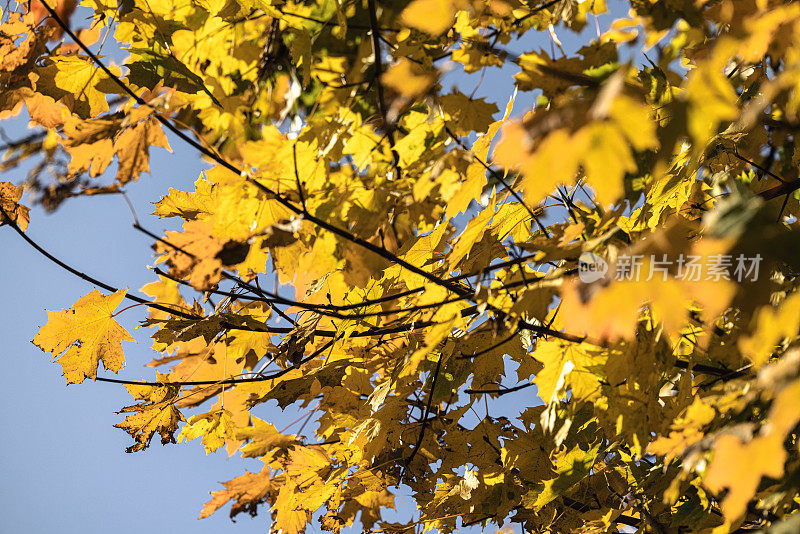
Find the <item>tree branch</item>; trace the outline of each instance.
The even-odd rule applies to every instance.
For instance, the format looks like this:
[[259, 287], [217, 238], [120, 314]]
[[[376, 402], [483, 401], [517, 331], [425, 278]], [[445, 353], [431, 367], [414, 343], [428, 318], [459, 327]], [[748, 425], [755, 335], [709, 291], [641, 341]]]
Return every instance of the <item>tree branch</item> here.
[[502, 389], [468, 389], [464, 390], [465, 393], [470, 394], [493, 394], [498, 396], [502, 396], [508, 394], [525, 389], [534, 385], [533, 383], [527, 383], [518, 386]]
[[[387, 250], [317, 217], [304, 209], [297, 206], [286, 197], [272, 190], [250, 176], [244, 171], [202, 145], [184, 133], [169, 120], [158, 113], [154, 112], [153, 116], [164, 126], [188, 144], [223, 167], [239, 175], [269, 195], [293, 213], [338, 236], [410, 271], [437, 285], [466, 298], [471, 296], [469, 291], [454, 283], [445, 281], [429, 272], [406, 261]], [[145, 101], [137, 95], [96, 56], [77, 36], [46, 1], [42, 0], [42, 4], [56, 22], [110, 79], [136, 102], [141, 105], [147, 105]], [[376, 53], [376, 68], [380, 68], [380, 54]], [[369, 0], [372, 7], [371, 16], [374, 19], [374, 0]], [[377, 31], [373, 31], [373, 40], [377, 41]], [[372, 27], [377, 28], [377, 20]]]
[[446, 132], [462, 149], [466, 151], [490, 173], [495, 179], [499, 181], [512, 196], [516, 200], [523, 206], [530, 215], [544, 235], [549, 238], [550, 234], [546, 227], [542, 223], [538, 217], [524, 201], [520, 195], [507, 183], [502, 175], [494, 169], [485, 161], [477, 155], [463, 143], [445, 123], [444, 128]]
[[375, 73], [374, 74], [374, 81], [376, 89], [378, 107], [382, 122], [391, 150], [394, 161], [394, 165], [397, 176], [394, 178], [400, 178], [399, 155], [395, 148], [395, 140], [392, 125], [388, 123], [387, 116], [383, 85], [380, 79], [383, 71], [380, 41], [380, 29], [378, 23], [376, 9], [375, 0], [368, 0], [368, 6], [370, 25], [370, 31], [373, 49]]
[[441, 366], [443, 355], [440, 355], [437, 361], [432, 380], [432, 384], [429, 393], [422, 419], [422, 425], [415, 445], [410, 455], [404, 462], [404, 468], [398, 483], [402, 483], [403, 478], [406, 470], [417, 453], [422, 442], [428, 421], [428, 417], [432, 403], [434, 393]]
[[305, 358], [297, 362], [296, 364], [271, 374], [261, 376], [237, 379], [233, 378], [218, 380], [182, 381], [174, 382], [143, 381], [139, 381], [101, 377], [96, 377], [94, 380], [102, 382], [129, 385], [150, 386], [158, 387], [167, 385], [184, 386], [217, 385], [226, 385], [267, 381], [276, 379], [299, 367], [301, 365], [320, 355], [338, 340], [333, 338], [324, 345]]
[[[0, 205], [0, 213], [2, 213], [5, 223], [10, 225], [15, 231], [20, 236], [32, 247], [45, 257], [60, 267], [66, 270], [76, 276], [88, 282], [113, 293], [120, 289], [101, 281], [76, 269], [55, 257], [37, 243], [22, 231], [16, 223]], [[180, 317], [187, 319], [202, 319], [196, 315], [173, 309], [161, 304], [155, 303], [135, 295], [126, 292], [125, 298], [134, 302]]]

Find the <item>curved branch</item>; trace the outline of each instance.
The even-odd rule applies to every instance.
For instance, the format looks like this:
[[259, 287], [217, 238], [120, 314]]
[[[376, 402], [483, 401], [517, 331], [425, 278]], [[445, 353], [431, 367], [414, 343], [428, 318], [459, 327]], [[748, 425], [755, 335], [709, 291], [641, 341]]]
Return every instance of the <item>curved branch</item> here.
[[[118, 292], [120, 289], [99, 280], [76, 269], [55, 257], [23, 232], [16, 222], [10, 218], [5, 210], [0, 205], [0, 213], [2, 213], [5, 223], [9, 224], [15, 231], [19, 235], [32, 247], [52, 262], [76, 276], [109, 292]], [[201, 317], [188, 313], [179, 310], [175, 310], [163, 305], [149, 301], [143, 298], [126, 292], [125, 298], [134, 302], [180, 317], [187, 319], [201, 319]]]
[[546, 237], [550, 238], [550, 233], [530, 207], [526, 204], [521, 196], [506, 182], [504, 177], [464, 144], [462, 140], [445, 124], [444, 128], [446, 132], [462, 149], [466, 151], [496, 179], [502, 184], [507, 191], [509, 191], [513, 198], [519, 202], [526, 210]]
[[[165, 127], [199, 152], [228, 170], [241, 176], [274, 199], [294, 214], [341, 238], [369, 251], [416, 274], [437, 285], [466, 298], [471, 296], [469, 290], [457, 284], [445, 281], [429, 272], [404, 260], [387, 250], [313, 215], [301, 207], [297, 206], [286, 197], [264, 185], [244, 171], [190, 137], [173, 124], [170, 120], [155, 112], [152, 115]], [[83, 43], [46, 0], [42, 0], [42, 4], [53, 19], [112, 81], [136, 102], [140, 105], [147, 105], [145, 101], [137, 95], [117, 76]], [[373, 39], [377, 40], [377, 32], [373, 31]], [[376, 61], [380, 61], [380, 55], [376, 53]], [[374, 0], [371, 0], [371, 4], [374, 12]]]
[[433, 374], [431, 386], [422, 419], [422, 425], [415, 445], [410, 455], [404, 462], [404, 468], [398, 483], [402, 483], [406, 469], [410, 464], [413, 459], [418, 452], [424, 437], [431, 407], [434, 393], [441, 367], [443, 357], [441, 354], [437, 361], [436, 366]]
[[301, 360], [294, 365], [280, 371], [267, 375], [238, 379], [234, 378], [218, 380], [183, 381], [175, 382], [139, 381], [101, 377], [95, 377], [95, 381], [110, 383], [129, 385], [148, 386], [158, 387], [170, 385], [180, 386], [225, 385], [269, 381], [280, 377], [297, 368], [301, 365], [320, 355], [332, 345], [338, 339], [332, 339], [312, 354]]
[[387, 119], [387, 112], [383, 86], [380, 78], [383, 72], [383, 61], [381, 55], [381, 50], [380, 41], [381, 39], [376, 10], [375, 0], [368, 0], [368, 6], [370, 25], [370, 32], [374, 58], [373, 62], [375, 67], [374, 80], [376, 90], [378, 107], [381, 118], [395, 161], [396, 167], [399, 163], [399, 156], [395, 149], [395, 142], [393, 130]]
[[513, 387], [501, 389], [466, 389], [464, 393], [471, 394], [493, 394], [499, 396], [512, 393], [518, 391], [525, 389], [534, 385], [531, 381], [528, 383]]
[[[415, 306], [409, 308], [389, 310], [359, 314], [351, 314], [329, 313], [328, 309], [334, 312], [351, 310], [395, 300], [424, 291], [423, 286], [376, 299], [365, 300], [358, 303], [344, 305], [324, 304], [308, 304], [281, 296], [275, 293], [257, 288], [235, 276], [229, 274], [223, 271], [222, 275], [261, 297], [255, 297], [251, 295], [236, 295], [229, 292], [218, 290], [208, 290], [209, 293], [255, 301], [262, 301], [272, 304], [276, 303], [317, 312], [323, 315], [341, 319], [355, 319], [373, 316], [380, 316], [409, 311], [414, 311], [425, 309], [463, 300], [463, 297], [448, 299], [436, 303]], [[447, 281], [459, 281], [474, 276], [478, 276], [511, 266], [519, 265], [535, 258], [535, 253], [485, 267], [475, 272], [444, 278]], [[159, 242], [194, 259], [194, 255], [151, 232], [136, 222], [133, 227]], [[156, 267], [155, 272], [180, 284], [190, 286], [188, 282], [176, 278]], [[505, 284], [499, 288], [505, 290], [515, 287], [527, 285], [536, 281], [521, 281]], [[574, 269], [564, 274], [576, 273], [578, 269]]]

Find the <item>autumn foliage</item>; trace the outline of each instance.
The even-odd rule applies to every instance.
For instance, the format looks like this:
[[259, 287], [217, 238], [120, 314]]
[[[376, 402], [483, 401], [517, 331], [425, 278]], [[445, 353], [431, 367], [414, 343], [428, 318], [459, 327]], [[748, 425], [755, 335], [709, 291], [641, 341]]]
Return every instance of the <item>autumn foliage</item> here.
[[[212, 491], [201, 518], [221, 510], [271, 515], [272, 533], [355, 529], [391, 533], [519, 523], [525, 531], [560, 533], [630, 532], [723, 534], [776, 527], [800, 532], [800, 290], [800, 203], [800, 3], [775, 0], [598, 0], [306, 0], [81, 0], [43, 0], [2, 12], [0, 35], [0, 118], [25, 117], [34, 129], [5, 145], [4, 169], [22, 165], [30, 173], [25, 184], [0, 183], [0, 223], [95, 288], [66, 310], [52, 311], [32, 342], [58, 362], [68, 383], [117, 382], [134, 397], [117, 426], [133, 438], [128, 453], [146, 450], [156, 435], [165, 444], [200, 439], [206, 449], [260, 459], [261, 471], [243, 473]], [[154, 202], [156, 217], [181, 220], [182, 230], [160, 234], [136, 224], [152, 239], [157, 268], [152, 282], [137, 292], [110, 286], [103, 277], [47, 255], [47, 235], [38, 235], [22, 195], [52, 211], [75, 196], [121, 193], [140, 179], [169, 180], [149, 163], [149, 153], [185, 143], [209, 164], [192, 191], [174, 190]], [[151, 329], [154, 376], [142, 368], [142, 381], [116, 380], [131, 334], [116, 321], [123, 309]], [[477, 85], [483, 77], [513, 75], [516, 91], [505, 109], [452, 86], [453, 72]], [[263, 417], [265, 404], [301, 411], [305, 422], [288, 435]], [[384, 518], [399, 491], [412, 496], [418, 510], [403, 524]], [[515, 410], [493, 411], [497, 399]]]

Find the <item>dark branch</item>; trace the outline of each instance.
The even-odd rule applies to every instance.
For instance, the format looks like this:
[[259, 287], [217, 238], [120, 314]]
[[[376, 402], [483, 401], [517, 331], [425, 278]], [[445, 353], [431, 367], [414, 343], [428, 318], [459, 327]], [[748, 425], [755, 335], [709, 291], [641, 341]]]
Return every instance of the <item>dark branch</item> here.
[[394, 167], [397, 175], [396, 178], [400, 178], [399, 155], [395, 148], [395, 141], [393, 127], [387, 120], [387, 110], [385, 102], [384, 90], [380, 78], [382, 74], [383, 70], [380, 41], [381, 37], [377, 17], [375, 0], [368, 0], [368, 7], [370, 23], [370, 31], [373, 49], [375, 73], [374, 74], [374, 82], [376, 90], [378, 107], [384, 129], [390, 146], [394, 161]]
[[479, 163], [497, 180], [501, 183], [504, 187], [528, 212], [544, 235], [549, 238], [550, 234], [546, 227], [542, 223], [538, 217], [524, 201], [520, 195], [507, 183], [502, 175], [465, 145], [461, 139], [457, 137], [446, 124], [444, 127], [447, 134], [464, 150], [470, 153], [475, 160]]
[[[32, 247], [52, 262], [76, 276], [88, 282], [113, 293], [120, 289], [101, 281], [76, 269], [55, 257], [37, 243], [22, 231], [13, 219], [9, 217], [7, 212], [0, 205], [0, 212], [3, 216], [4, 222], [10, 225], [15, 231], [19, 235]], [[140, 297], [126, 292], [125, 298], [134, 302], [180, 317], [187, 319], [201, 319], [201, 317], [152, 302]]]
[[185, 381], [174, 382], [140, 381], [100, 377], [96, 377], [95, 381], [128, 385], [151, 386], [158, 387], [167, 385], [184, 386], [219, 385], [228, 385], [235, 384], [267, 381], [276, 379], [317, 357], [334, 344], [337, 339], [332, 339], [324, 345], [305, 358], [301, 360], [296, 364], [271, 374], [239, 379], [233, 378], [217, 380]]
[[525, 389], [534, 385], [533, 383], [527, 383], [515, 387], [500, 389], [466, 389], [464, 393], [471, 394], [491, 394], [499, 396], [512, 393], [518, 391]]
[[[318, 218], [302, 208], [297, 206], [286, 197], [272, 190], [214, 152], [205, 147], [182, 131], [169, 120], [158, 113], [154, 113], [154, 117], [165, 127], [195, 149], [223, 167], [243, 177], [296, 215], [302, 217], [321, 228], [334, 234], [414, 273], [437, 285], [466, 298], [472, 297], [469, 290], [451, 282], [444, 281], [435, 275], [402, 259], [384, 248], [376, 245], [328, 222]], [[78, 45], [106, 75], [139, 105], [146, 105], [145, 101], [137, 95], [96, 56], [78, 37], [47, 2], [43, 0], [42, 3], [55, 21]], [[380, 54], [376, 53], [376, 68], [380, 67]], [[374, 19], [374, 1], [370, 1], [372, 8], [371, 15]], [[373, 39], [377, 42], [377, 32], [373, 31]], [[377, 28], [377, 20], [372, 28]]]
[[411, 453], [404, 463], [405, 465], [402, 473], [400, 477], [400, 482], [402, 482], [403, 476], [407, 467], [408, 467], [415, 456], [416, 455], [423, 440], [428, 421], [428, 417], [432, 403], [436, 385], [440, 371], [442, 359], [445, 357], [440, 354], [435, 368], [429, 393], [422, 419], [422, 425], [415, 445]]

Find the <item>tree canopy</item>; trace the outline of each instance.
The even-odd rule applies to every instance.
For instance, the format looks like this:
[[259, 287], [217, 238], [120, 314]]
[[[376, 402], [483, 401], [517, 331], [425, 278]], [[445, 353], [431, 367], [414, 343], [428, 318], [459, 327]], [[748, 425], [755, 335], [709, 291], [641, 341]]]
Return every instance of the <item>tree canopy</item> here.
[[[607, 7], [604, 0], [81, 0], [36, 0], [2, 12], [0, 31], [0, 119], [26, 117], [32, 131], [5, 143], [1, 169], [27, 169], [25, 183], [0, 182], [0, 221], [43, 255], [95, 287], [68, 309], [52, 311], [32, 342], [60, 365], [67, 383], [110, 382], [126, 387], [132, 398], [116, 426], [132, 437], [128, 452], [145, 451], [157, 434], [163, 445], [199, 439], [209, 453], [220, 450], [259, 460], [260, 470], [240, 474], [212, 491], [201, 518], [229, 506], [230, 515], [267, 513], [273, 532], [338, 531], [351, 527], [386, 534], [519, 523], [525, 531], [560, 533], [643, 532], [720, 534], [762, 529], [800, 531], [800, 338], [799, 247], [800, 3], [776, 0], [634, 0]], [[51, 256], [24, 202], [52, 210], [78, 196], [123, 193], [150, 171], [149, 152], [185, 143], [209, 164], [190, 191], [174, 190], [154, 202], [154, 216], [180, 220], [181, 230], [162, 233], [134, 224], [152, 240], [156, 260], [153, 281], [138, 291], [111, 286], [104, 276]], [[115, 318], [135, 313], [150, 330], [156, 373], [133, 382], [112, 376], [126, 365], [125, 345], [134, 338]], [[513, 75], [515, 89], [505, 108], [447, 82], [454, 70], [479, 85], [485, 77]], [[418, 512], [403, 523], [384, 518], [399, 491], [411, 493]], [[292, 433], [275, 427], [275, 409], [301, 411]], [[513, 105], [523, 94], [535, 103], [523, 110]], [[155, 168], [151, 180], [170, 180]]]

